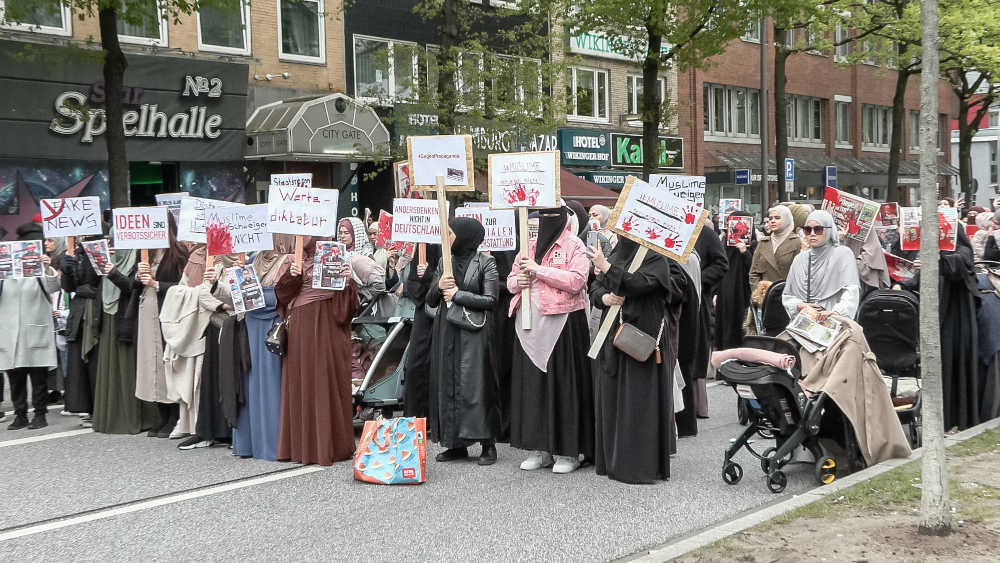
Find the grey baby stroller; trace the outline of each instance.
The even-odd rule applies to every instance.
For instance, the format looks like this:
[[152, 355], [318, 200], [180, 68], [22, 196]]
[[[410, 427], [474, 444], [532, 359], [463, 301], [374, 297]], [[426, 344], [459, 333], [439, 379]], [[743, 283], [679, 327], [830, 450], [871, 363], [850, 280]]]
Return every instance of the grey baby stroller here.
[[403, 373], [413, 319], [414, 305], [409, 299], [401, 298], [396, 305], [395, 316], [384, 318], [371, 317], [371, 307], [366, 307], [361, 316], [353, 320], [352, 341], [353, 359], [352, 391], [356, 419], [374, 418], [377, 410], [386, 418], [391, 418], [403, 405], [405, 387]]

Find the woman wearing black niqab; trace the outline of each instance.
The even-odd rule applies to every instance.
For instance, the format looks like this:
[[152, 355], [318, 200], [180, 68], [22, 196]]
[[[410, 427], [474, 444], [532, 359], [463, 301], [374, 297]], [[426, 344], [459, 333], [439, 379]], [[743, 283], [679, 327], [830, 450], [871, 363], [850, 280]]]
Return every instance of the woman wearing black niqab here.
[[[756, 231], [751, 227], [751, 245], [739, 245], [731, 246], [727, 244], [725, 249], [728, 262], [728, 268], [719, 285], [716, 312], [715, 350], [723, 350], [741, 346], [743, 338], [743, 325], [750, 302], [751, 292], [749, 282], [750, 267], [757, 246]], [[753, 217], [750, 213], [738, 211], [729, 216]]]
[[[491, 322], [498, 291], [497, 269], [493, 258], [477, 251], [486, 234], [482, 225], [472, 218], [455, 218], [450, 221], [453, 276], [443, 276], [440, 263], [426, 297], [426, 305], [438, 308], [433, 325], [431, 361], [430, 437], [448, 449], [435, 457], [438, 462], [446, 462], [468, 457], [467, 447], [477, 441], [482, 445], [479, 465], [491, 465], [497, 461], [495, 442], [499, 432], [499, 414], [497, 382], [494, 366]], [[447, 313], [454, 307], [464, 307], [468, 313], [486, 312], [484, 317], [466, 315], [469, 324], [484, 323], [478, 328], [463, 327], [448, 320]]]

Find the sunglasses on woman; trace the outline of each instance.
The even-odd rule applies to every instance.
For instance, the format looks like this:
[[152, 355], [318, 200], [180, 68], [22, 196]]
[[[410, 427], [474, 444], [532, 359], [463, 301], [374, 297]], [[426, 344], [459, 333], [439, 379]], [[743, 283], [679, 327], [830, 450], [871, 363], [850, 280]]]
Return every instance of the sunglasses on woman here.
[[814, 226], [816, 227], [808, 226], [801, 227], [805, 235], [810, 235], [814, 234], [821, 235], [824, 233], [825, 227], [821, 226]]

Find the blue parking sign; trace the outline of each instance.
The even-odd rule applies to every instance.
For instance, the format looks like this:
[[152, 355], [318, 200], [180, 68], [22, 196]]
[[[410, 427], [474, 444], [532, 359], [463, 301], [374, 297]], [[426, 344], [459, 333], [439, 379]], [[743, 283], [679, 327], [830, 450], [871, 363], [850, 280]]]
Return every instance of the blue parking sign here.
[[795, 177], [795, 163], [794, 159], [790, 158], [786, 158], [784, 162], [785, 178], [786, 181], [794, 181]]

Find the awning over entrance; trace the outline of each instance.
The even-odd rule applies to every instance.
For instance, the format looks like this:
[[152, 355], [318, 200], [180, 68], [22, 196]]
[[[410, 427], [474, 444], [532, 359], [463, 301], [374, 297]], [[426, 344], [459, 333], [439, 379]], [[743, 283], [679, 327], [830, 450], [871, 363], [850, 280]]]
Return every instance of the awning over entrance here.
[[251, 160], [357, 161], [383, 160], [389, 158], [389, 132], [372, 108], [359, 104], [345, 94], [331, 94], [323, 96], [289, 99], [262, 106], [254, 111], [246, 126], [247, 143], [244, 158]]
[[[823, 173], [825, 166], [836, 165], [839, 173], [872, 175], [888, 173], [888, 158], [827, 157], [810, 155], [790, 154], [795, 160], [796, 170], [803, 172], [814, 172]], [[717, 171], [743, 169], [757, 170], [759, 175], [760, 161], [760, 154], [744, 153], [714, 153], [713, 157], [719, 164], [706, 166], [706, 169]], [[919, 176], [919, 162], [911, 160], [901, 160], [899, 176]], [[957, 168], [943, 161], [938, 161], [938, 174], [944, 176], [956, 176], [960, 173]], [[771, 171], [775, 170], [775, 164], [773, 156], [769, 161], [769, 167]]]
[[566, 170], [561, 170], [560, 177], [560, 189], [562, 198], [566, 200], [577, 200], [587, 208], [596, 204], [601, 204], [612, 208], [618, 200], [619, 194], [589, 181]]

